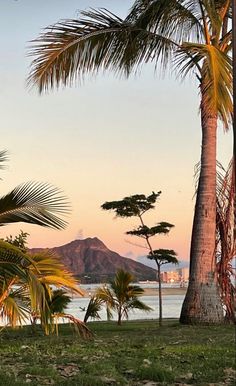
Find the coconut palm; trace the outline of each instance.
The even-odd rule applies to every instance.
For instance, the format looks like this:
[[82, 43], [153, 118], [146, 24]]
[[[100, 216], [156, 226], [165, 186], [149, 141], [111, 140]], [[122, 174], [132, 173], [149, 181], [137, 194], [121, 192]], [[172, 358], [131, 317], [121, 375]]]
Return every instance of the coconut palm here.
[[112, 310], [116, 311], [118, 315], [118, 325], [121, 325], [122, 319], [128, 319], [128, 314], [130, 310], [139, 309], [148, 312], [152, 310], [151, 308], [141, 301], [139, 300], [139, 296], [143, 294], [144, 290], [140, 286], [132, 284], [134, 278], [132, 274], [121, 269], [116, 272], [114, 280], [110, 281], [110, 285], [98, 288], [95, 294], [96, 298], [100, 299], [106, 304], [107, 308], [108, 317], [111, 318], [112, 316]]
[[40, 92], [59, 87], [61, 85], [66, 86], [77, 80], [81, 80], [88, 73], [96, 75], [98, 71], [110, 70], [119, 75], [128, 76], [139, 69], [144, 63], [151, 62], [165, 70], [170, 66], [175, 73], [184, 77], [191, 73], [197, 81], [200, 93], [200, 107], [202, 132], [201, 167], [193, 224], [190, 257], [190, 282], [181, 315], [181, 323], [220, 323], [223, 319], [223, 314], [216, 277], [215, 245], [216, 223], [216, 143], [218, 118], [223, 122], [226, 130], [229, 126], [233, 109], [232, 98], [232, 32], [231, 28], [232, 8], [230, 0], [197, 0], [136, 0], [126, 18], [122, 19], [105, 9], [93, 10], [82, 12], [79, 20], [64, 20], [48, 28], [33, 44], [31, 53], [34, 57], [28, 82], [37, 86]]

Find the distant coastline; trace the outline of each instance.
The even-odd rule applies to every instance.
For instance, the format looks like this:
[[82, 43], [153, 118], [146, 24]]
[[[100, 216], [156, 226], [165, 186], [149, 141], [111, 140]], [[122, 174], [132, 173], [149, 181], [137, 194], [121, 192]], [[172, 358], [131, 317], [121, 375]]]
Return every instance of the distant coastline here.
[[[162, 288], [162, 295], [164, 296], [181, 295], [185, 295], [187, 288], [185, 287], [172, 287], [168, 288]], [[158, 295], [158, 287], [153, 284], [153, 287], [151, 288], [144, 288], [144, 293], [140, 296], [153, 296]], [[93, 296], [96, 290], [96, 288], [88, 288], [84, 289], [83, 287], [84, 295], [84, 297], [89, 297]]]

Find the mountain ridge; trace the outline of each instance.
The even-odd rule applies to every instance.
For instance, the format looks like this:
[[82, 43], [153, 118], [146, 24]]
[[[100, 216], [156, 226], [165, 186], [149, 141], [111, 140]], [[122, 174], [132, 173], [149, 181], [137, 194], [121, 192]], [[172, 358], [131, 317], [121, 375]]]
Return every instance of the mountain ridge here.
[[77, 277], [79, 278], [82, 283], [91, 282], [103, 282], [112, 279], [119, 268], [123, 269], [132, 273], [136, 280], [156, 280], [156, 270], [129, 258], [121, 256], [117, 253], [108, 249], [102, 241], [96, 237], [90, 238], [79, 240], [74, 240], [64, 245], [51, 248], [34, 248], [30, 249], [30, 253], [36, 253], [40, 251], [52, 250], [69, 270]]

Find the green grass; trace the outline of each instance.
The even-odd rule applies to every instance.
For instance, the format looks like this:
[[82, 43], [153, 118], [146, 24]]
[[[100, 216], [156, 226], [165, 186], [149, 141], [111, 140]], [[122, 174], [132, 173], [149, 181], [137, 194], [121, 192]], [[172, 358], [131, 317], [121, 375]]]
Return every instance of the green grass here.
[[0, 335], [0, 385], [8, 386], [37, 385], [76, 386], [131, 385], [143, 385], [149, 381], [159, 385], [191, 384], [205, 386], [209, 384], [234, 386], [235, 370], [234, 326], [182, 326], [175, 320], [166, 320], [160, 329], [156, 321], [135, 321], [125, 322], [119, 327], [115, 322], [96, 322], [88, 324], [95, 334], [94, 341], [82, 341], [68, 324], [59, 327], [60, 336], [44, 337], [39, 327], [34, 334], [30, 327], [14, 330], [5, 328]]

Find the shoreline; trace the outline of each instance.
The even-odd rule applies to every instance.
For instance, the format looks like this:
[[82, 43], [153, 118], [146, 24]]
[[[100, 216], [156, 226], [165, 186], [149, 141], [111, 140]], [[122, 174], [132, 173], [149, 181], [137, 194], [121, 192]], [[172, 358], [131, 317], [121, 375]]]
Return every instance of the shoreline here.
[[[187, 290], [187, 287], [181, 287], [177, 288], [173, 287], [175, 288], [162, 288], [162, 294], [163, 296], [180, 295], [185, 295]], [[141, 295], [139, 296], [158, 296], [158, 287], [154, 287], [152, 288], [144, 288], [144, 293]], [[83, 297], [86, 298], [90, 297], [94, 295], [96, 291], [97, 290], [92, 288], [88, 290], [83, 289], [84, 293], [84, 295]], [[74, 297], [77, 297], [77, 295], [74, 295]], [[78, 295], [78, 297], [81, 297], [81, 296]]]

